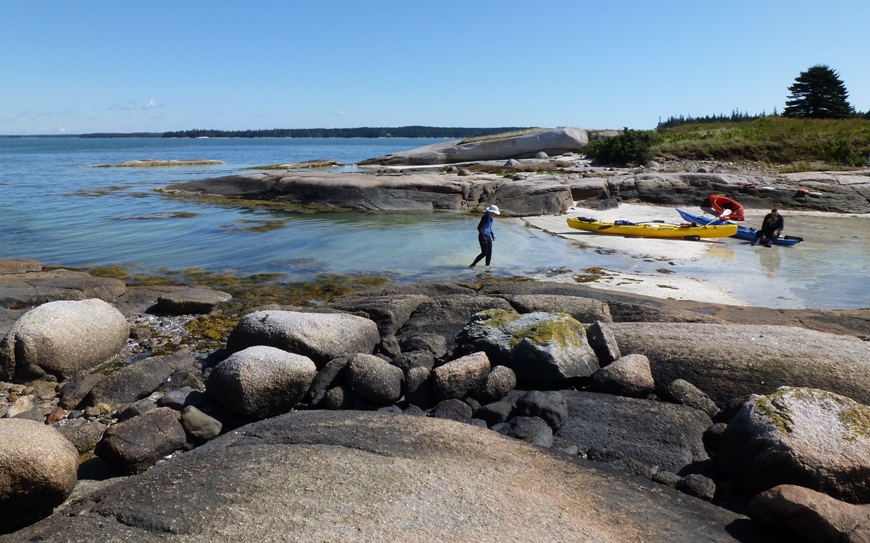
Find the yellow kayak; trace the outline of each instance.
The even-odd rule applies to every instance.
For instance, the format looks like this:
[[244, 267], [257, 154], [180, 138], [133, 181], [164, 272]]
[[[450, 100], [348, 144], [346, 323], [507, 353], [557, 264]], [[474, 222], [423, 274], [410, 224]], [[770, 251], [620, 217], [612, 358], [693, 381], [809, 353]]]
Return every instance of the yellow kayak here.
[[689, 238], [694, 239], [699, 238], [726, 237], [733, 236], [737, 231], [737, 224], [702, 225], [698, 224], [671, 224], [655, 222], [648, 222], [634, 223], [627, 221], [604, 222], [585, 217], [567, 218], [567, 223], [569, 227], [599, 234], [604, 234], [658, 238]]

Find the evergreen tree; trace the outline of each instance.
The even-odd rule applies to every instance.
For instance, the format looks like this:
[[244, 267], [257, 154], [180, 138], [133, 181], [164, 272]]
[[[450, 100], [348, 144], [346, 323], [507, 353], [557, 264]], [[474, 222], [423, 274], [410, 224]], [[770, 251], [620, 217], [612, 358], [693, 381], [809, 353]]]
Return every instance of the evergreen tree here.
[[825, 65], [816, 65], [803, 72], [788, 89], [791, 93], [782, 114], [787, 117], [810, 118], [830, 118], [837, 119], [851, 117], [854, 108], [847, 102], [848, 93], [837, 72]]

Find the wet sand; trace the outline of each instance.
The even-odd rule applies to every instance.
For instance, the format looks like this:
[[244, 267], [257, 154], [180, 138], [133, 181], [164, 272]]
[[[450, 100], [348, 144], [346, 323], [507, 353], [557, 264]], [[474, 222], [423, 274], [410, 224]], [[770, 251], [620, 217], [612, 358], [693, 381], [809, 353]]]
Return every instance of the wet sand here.
[[[622, 219], [634, 222], [661, 220], [670, 223], [683, 223], [673, 207], [623, 203], [618, 208], [600, 211], [575, 206], [566, 215], [523, 218], [528, 225], [570, 240], [586, 250], [627, 254], [646, 261], [662, 263], [659, 269], [668, 273], [642, 274], [604, 269], [586, 284], [591, 287], [662, 298], [742, 306], [802, 308], [817, 305], [805, 301], [800, 293], [814, 294], [813, 289], [828, 288], [847, 289], [839, 295], [858, 300], [861, 307], [870, 307], [870, 286], [854, 279], [870, 266], [870, 246], [866, 240], [870, 233], [870, 215], [844, 215], [820, 212], [782, 210], [786, 220], [786, 234], [801, 236], [808, 240], [792, 248], [778, 247], [769, 248], [755, 247], [734, 238], [706, 238], [699, 241], [641, 238], [595, 234], [570, 228], [566, 223], [566, 218], [581, 216], [607, 221]], [[758, 227], [769, 209], [747, 209], [745, 226]], [[699, 213], [703, 210], [686, 207], [687, 212]], [[552, 280], [576, 281], [572, 276]]]

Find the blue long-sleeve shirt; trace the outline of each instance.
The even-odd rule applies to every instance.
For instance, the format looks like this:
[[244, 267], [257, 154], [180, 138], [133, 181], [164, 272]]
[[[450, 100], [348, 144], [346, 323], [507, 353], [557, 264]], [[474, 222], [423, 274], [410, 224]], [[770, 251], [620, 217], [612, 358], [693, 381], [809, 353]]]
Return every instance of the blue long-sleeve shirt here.
[[477, 228], [480, 235], [485, 236], [491, 239], [495, 239], [492, 230], [493, 219], [489, 213], [485, 213], [481, 218]]

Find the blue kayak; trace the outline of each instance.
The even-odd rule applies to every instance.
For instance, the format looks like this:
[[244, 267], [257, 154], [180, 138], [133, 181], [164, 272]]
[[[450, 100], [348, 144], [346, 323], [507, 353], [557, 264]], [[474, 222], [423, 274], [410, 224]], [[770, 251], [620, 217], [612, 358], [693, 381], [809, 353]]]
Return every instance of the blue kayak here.
[[[712, 218], [701, 215], [694, 215], [678, 208], [677, 211], [685, 221], [692, 223], [704, 225], [713, 224], [734, 224], [727, 221], [720, 221], [716, 218]], [[732, 236], [741, 239], [749, 241], [755, 241], [756, 229], [754, 228], [738, 225], [737, 233]], [[802, 241], [803, 238], [795, 236], [783, 236], [773, 240], [773, 244], [785, 246], [793, 246]]]

